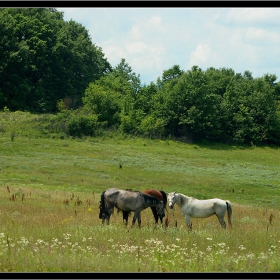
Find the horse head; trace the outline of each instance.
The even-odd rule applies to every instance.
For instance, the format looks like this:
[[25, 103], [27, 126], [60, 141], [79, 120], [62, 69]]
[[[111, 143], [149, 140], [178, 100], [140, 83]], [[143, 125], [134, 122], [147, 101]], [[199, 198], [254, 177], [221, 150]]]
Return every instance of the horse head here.
[[105, 218], [105, 214], [102, 207], [101, 201], [99, 201], [99, 211], [100, 209], [99, 214], [99, 219]]
[[158, 214], [161, 218], [165, 217], [165, 211], [164, 202], [159, 200], [159, 202], [155, 207]]
[[99, 219], [102, 219], [102, 223], [108, 216], [108, 215], [105, 205], [104, 199], [105, 191], [103, 191], [101, 195], [101, 200], [99, 202], [99, 208], [100, 212], [99, 213]]
[[176, 200], [175, 196], [176, 192], [170, 192], [172, 193], [168, 193], [167, 199], [168, 197], [169, 205], [170, 209], [173, 209], [174, 205], [176, 201]]

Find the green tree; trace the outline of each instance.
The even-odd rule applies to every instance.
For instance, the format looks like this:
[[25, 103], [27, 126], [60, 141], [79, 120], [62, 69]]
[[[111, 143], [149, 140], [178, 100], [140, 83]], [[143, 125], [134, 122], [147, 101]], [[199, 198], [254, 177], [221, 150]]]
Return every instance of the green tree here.
[[216, 69], [212, 67], [210, 67], [205, 71], [205, 75], [207, 79], [207, 83], [209, 88], [209, 91], [213, 94], [219, 95], [222, 96], [226, 91], [228, 85], [230, 81], [234, 78], [235, 74], [234, 70], [233, 70], [229, 68], [224, 68]]
[[83, 26], [73, 21], [65, 22], [63, 19], [63, 13], [59, 12], [55, 9], [41, 8], [20, 8], [14, 9], [6, 8], [0, 10], [0, 50], [3, 55], [0, 60], [0, 102], [12, 110], [25, 110], [41, 112], [55, 111], [58, 100], [63, 99], [76, 100], [77, 105], [81, 104], [81, 99], [85, 89], [89, 83], [99, 78], [112, 68], [105, 58], [101, 50], [92, 43], [87, 31]]
[[123, 96], [130, 96], [133, 100], [137, 99], [141, 86], [140, 76], [135, 74], [132, 69], [123, 57], [119, 64], [113, 68], [100, 78], [96, 83], [102, 86], [105, 90], [109, 90], [117, 92]]
[[223, 116], [222, 118], [223, 134], [227, 139], [231, 139], [233, 142], [249, 144], [252, 143], [257, 144], [272, 143], [276, 143], [276, 140], [279, 135], [279, 117], [277, 114], [277, 101], [274, 86], [264, 78], [253, 79], [249, 79], [246, 77], [241, 77], [237, 75], [233, 81], [228, 85], [226, 93], [224, 94], [221, 107], [222, 107]]
[[162, 82], [166, 82], [171, 81], [180, 77], [184, 72], [185, 71], [181, 70], [179, 65], [175, 65], [169, 69], [163, 71], [162, 78]]
[[[125, 132], [131, 132], [135, 130], [139, 122], [136, 111], [137, 111], [135, 104], [139, 97], [141, 86], [140, 77], [134, 73], [130, 65], [122, 58], [119, 64], [106, 74], [97, 81], [96, 80], [96, 84], [101, 86], [107, 94], [110, 93], [110, 97], [114, 99], [113, 103], [116, 104], [118, 103], [118, 107], [120, 111], [120, 118], [116, 118], [114, 119], [117, 125], [120, 124], [120, 128]], [[125, 124], [121, 125], [123, 121]]]
[[120, 110], [119, 103], [119, 96], [116, 92], [108, 90], [106, 91], [102, 86], [92, 83], [90, 83], [84, 94], [84, 97], [82, 98], [85, 110], [94, 114], [98, 116], [98, 121], [106, 126], [110, 126], [119, 123], [119, 114]]
[[184, 137], [195, 140], [200, 140], [213, 137], [212, 135], [219, 133], [219, 112], [218, 108], [219, 104], [219, 96], [212, 93], [207, 84], [207, 78], [204, 72], [195, 65], [191, 70], [184, 73], [179, 76], [176, 81], [163, 83], [162, 87], [157, 94], [158, 103], [161, 103], [156, 109], [158, 117], [164, 120], [166, 124], [166, 133], [176, 137]]
[[158, 90], [158, 86], [153, 82], [152, 81], [149, 85], [145, 85], [140, 88], [139, 93], [136, 100], [135, 101], [134, 107], [137, 111], [138, 110], [142, 111], [143, 115], [149, 114], [154, 107], [154, 96], [157, 94]]

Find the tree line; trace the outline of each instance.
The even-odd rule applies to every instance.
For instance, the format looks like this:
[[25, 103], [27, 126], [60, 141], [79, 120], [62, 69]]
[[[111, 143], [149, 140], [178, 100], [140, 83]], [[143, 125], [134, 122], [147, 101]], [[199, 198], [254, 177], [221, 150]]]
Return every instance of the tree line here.
[[165, 138], [170, 137], [189, 142], [202, 142], [200, 141], [258, 145], [263, 144], [280, 144], [280, 83], [275, 82], [277, 78], [275, 74], [266, 74], [259, 78], [253, 78], [251, 72], [235, 73], [233, 69], [225, 68], [216, 69], [211, 67], [204, 71], [196, 65], [184, 72], [178, 64], [164, 71], [157, 81], [142, 85], [140, 78], [123, 58], [116, 67], [112, 67], [105, 57], [101, 48], [92, 43], [87, 31], [82, 25], [74, 21], [64, 22], [62, 13], [50, 8], [0, 9], [0, 50], [3, 55], [0, 59], [0, 108], [6, 107], [12, 110], [23, 110], [42, 113], [55, 113], [53, 127], [72, 136], [94, 136], [98, 129], [113, 129], [130, 134], [153, 138]]

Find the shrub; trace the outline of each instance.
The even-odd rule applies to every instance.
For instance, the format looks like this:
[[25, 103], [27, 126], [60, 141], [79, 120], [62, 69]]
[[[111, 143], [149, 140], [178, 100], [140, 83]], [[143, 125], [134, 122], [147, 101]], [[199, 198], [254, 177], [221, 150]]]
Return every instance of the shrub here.
[[134, 131], [136, 126], [135, 121], [131, 116], [127, 115], [123, 116], [122, 115], [120, 127], [121, 132], [128, 133], [132, 132]]
[[160, 138], [164, 135], [165, 129], [165, 125], [164, 120], [155, 118], [153, 116], [149, 115], [143, 119], [142, 120], [138, 130], [141, 135], [152, 138]]
[[97, 115], [79, 115], [81, 114], [75, 115], [73, 114], [70, 119], [67, 126], [67, 134], [71, 136], [79, 137], [86, 136], [94, 136], [96, 128], [97, 128]]

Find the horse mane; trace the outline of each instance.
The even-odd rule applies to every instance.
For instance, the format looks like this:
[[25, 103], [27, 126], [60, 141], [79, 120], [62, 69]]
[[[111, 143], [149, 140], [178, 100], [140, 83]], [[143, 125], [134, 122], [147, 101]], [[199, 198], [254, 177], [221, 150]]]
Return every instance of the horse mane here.
[[107, 191], [103, 191], [101, 195], [101, 199], [100, 203], [101, 207], [100, 206], [101, 209], [99, 210], [103, 212], [101, 213], [106, 213], [106, 211], [104, 199], [105, 193]]
[[181, 193], [175, 193], [179, 195], [178, 197], [177, 195], [177, 199], [179, 199], [179, 202], [181, 205], [183, 201], [184, 202], [189, 199], [194, 199], [191, 197], [189, 197]]
[[167, 195], [164, 191], [160, 190], [161, 195], [162, 193], [163, 199], [164, 208], [166, 208], [167, 200]]
[[179, 193], [180, 195], [181, 204], [183, 199], [184, 203], [187, 199], [189, 201], [196, 200], [198, 199], [190, 196], [184, 195], [186, 194]]
[[148, 200], [153, 202], [154, 204], [154, 202], [159, 203], [160, 201], [158, 198], [151, 196], [141, 192], [138, 193], [141, 193], [141, 196], [142, 194], [146, 202]]

